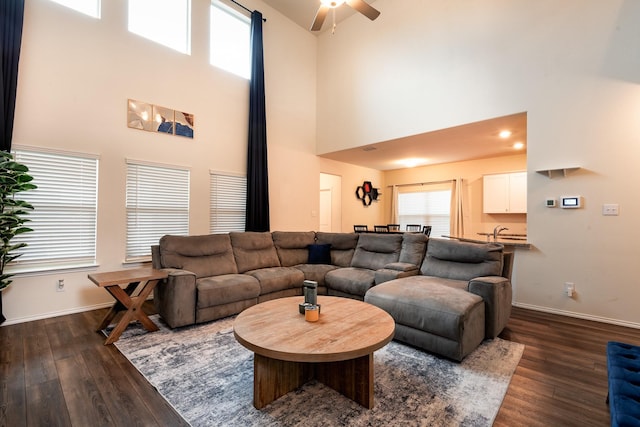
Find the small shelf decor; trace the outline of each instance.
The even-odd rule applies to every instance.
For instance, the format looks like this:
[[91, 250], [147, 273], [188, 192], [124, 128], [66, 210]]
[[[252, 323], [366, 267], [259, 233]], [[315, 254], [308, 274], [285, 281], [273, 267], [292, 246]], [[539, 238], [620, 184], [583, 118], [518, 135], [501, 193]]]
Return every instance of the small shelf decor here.
[[555, 176], [561, 176], [566, 177], [570, 171], [571, 172], [572, 172], [577, 170], [581, 168], [579, 166], [575, 166], [573, 167], [558, 168], [550, 169], [546, 169], [536, 170], [536, 172], [547, 176], [552, 179]]
[[365, 207], [371, 205], [372, 201], [377, 201], [378, 197], [381, 193], [380, 193], [378, 188], [373, 188], [371, 181], [364, 181], [362, 186], [357, 186], [355, 194], [358, 199], [362, 201], [362, 202]]

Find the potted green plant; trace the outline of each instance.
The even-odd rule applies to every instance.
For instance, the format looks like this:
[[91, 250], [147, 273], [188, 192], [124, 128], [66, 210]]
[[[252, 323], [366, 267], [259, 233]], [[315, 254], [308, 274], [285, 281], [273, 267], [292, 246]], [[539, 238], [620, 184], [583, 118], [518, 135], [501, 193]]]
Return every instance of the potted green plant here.
[[29, 169], [24, 165], [16, 162], [11, 154], [0, 150], [0, 238], [1, 242], [0, 251], [0, 290], [4, 289], [12, 282], [11, 278], [14, 274], [5, 274], [5, 268], [9, 263], [19, 257], [22, 253], [16, 253], [17, 250], [26, 246], [24, 242], [12, 244], [12, 239], [16, 236], [33, 230], [23, 225], [30, 220], [26, 217], [33, 208], [31, 204], [15, 198], [17, 193], [38, 188], [32, 183], [33, 177], [28, 174]]

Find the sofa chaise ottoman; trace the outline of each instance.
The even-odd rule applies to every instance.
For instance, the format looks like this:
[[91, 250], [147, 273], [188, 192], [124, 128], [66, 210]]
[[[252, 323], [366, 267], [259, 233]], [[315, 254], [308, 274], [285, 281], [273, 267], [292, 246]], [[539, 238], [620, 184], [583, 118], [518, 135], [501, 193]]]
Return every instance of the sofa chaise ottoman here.
[[425, 350], [460, 361], [480, 344], [484, 338], [495, 338], [505, 326], [511, 312], [511, 285], [509, 279], [502, 276], [504, 269], [503, 245], [497, 244], [480, 244], [433, 238], [429, 240], [425, 257], [420, 269], [420, 275], [400, 278], [379, 284], [367, 291], [364, 300], [387, 311], [396, 320], [396, 333], [394, 338]]

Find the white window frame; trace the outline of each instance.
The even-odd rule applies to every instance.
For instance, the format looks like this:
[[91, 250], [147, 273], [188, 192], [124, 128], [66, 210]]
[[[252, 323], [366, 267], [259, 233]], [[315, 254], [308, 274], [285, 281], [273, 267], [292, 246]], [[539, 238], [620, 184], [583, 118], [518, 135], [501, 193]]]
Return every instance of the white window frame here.
[[210, 230], [211, 234], [226, 233], [233, 231], [245, 231], [246, 209], [246, 176], [214, 171], [210, 171]]
[[[248, 80], [251, 75], [251, 48], [250, 35], [251, 27], [249, 18], [217, 0], [212, 0], [210, 8], [210, 64]], [[229, 31], [235, 32], [229, 35]], [[246, 29], [246, 34], [242, 34]]]
[[165, 235], [188, 235], [189, 231], [190, 183], [190, 169], [181, 166], [163, 165], [127, 159], [126, 192], [126, 247], [125, 262], [145, 262], [151, 260], [151, 245], [157, 245], [161, 237]]
[[100, 19], [101, 17], [101, 0], [50, 0], [56, 3], [84, 14], [93, 18]]
[[28, 167], [34, 183], [38, 188], [17, 195], [18, 198], [32, 204], [34, 208], [27, 217], [29, 221], [24, 225], [33, 229], [33, 232], [21, 234], [14, 238], [13, 243], [27, 243], [26, 247], [18, 250], [22, 255], [10, 264], [9, 271], [13, 273], [27, 273], [66, 269], [93, 267], [97, 265], [96, 258], [98, 195], [98, 175], [99, 157], [91, 154], [67, 152], [22, 146], [14, 146], [14, 159]]
[[398, 221], [400, 224], [401, 230], [405, 230], [407, 224], [419, 224], [432, 226], [431, 236], [450, 235], [451, 224], [450, 220], [451, 212], [451, 185], [435, 184], [426, 184], [419, 187], [411, 187], [399, 190], [397, 203], [398, 209]]
[[[191, 55], [191, 0], [128, 0], [128, 30], [132, 33], [187, 55]], [[162, 7], [167, 5], [171, 3], [173, 7]], [[177, 26], [184, 24], [184, 28]]]

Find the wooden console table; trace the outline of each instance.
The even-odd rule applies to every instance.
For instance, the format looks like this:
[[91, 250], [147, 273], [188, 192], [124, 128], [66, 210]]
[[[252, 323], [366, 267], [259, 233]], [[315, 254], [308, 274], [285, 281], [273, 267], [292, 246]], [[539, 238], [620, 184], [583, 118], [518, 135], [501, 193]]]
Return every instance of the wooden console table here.
[[[106, 289], [117, 301], [107, 313], [97, 329], [98, 333], [111, 324], [114, 319], [120, 312], [124, 312], [120, 319], [105, 341], [105, 346], [117, 341], [130, 322], [136, 319], [150, 332], [159, 330], [158, 328], [142, 309], [142, 305], [156, 285], [161, 280], [167, 278], [167, 272], [150, 268], [139, 268], [117, 271], [89, 274], [88, 278], [98, 286]], [[139, 293], [133, 294], [139, 286]], [[121, 285], [127, 285], [122, 289]]]

